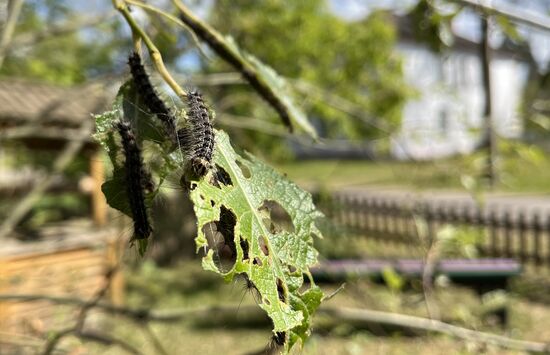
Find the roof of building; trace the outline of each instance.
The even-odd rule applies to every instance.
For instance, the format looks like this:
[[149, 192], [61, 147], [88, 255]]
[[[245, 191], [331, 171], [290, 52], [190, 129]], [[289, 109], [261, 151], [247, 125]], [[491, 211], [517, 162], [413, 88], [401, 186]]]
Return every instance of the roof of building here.
[[64, 87], [43, 83], [11, 78], [1, 78], [0, 83], [0, 125], [7, 126], [15, 126], [31, 124], [41, 126], [61, 126], [69, 128], [80, 126], [81, 122], [91, 118], [91, 114], [100, 112], [106, 108], [107, 96], [100, 85], [85, 85], [77, 87]]

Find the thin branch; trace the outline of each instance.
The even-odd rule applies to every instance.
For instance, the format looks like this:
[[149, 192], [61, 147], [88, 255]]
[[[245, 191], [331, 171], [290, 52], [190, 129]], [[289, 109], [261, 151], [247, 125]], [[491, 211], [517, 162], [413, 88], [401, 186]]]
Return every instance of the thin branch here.
[[130, 27], [134, 36], [141, 39], [145, 44], [148, 49], [151, 59], [154, 64], [156, 69], [167, 84], [170, 86], [177, 96], [183, 99], [188, 95], [177, 83], [165, 67], [161, 54], [150, 38], [145, 32], [137, 23], [132, 16], [123, 0], [112, 0], [114, 8], [121, 13]]
[[186, 24], [176, 17], [161, 10], [153, 6], [144, 3], [140, 1], [130, 0], [123, 0], [128, 4], [143, 8], [145, 10], [155, 13], [164, 17], [170, 21], [183, 28], [187, 30], [191, 34], [193, 41], [195, 45], [199, 51], [206, 59], [210, 59], [208, 55], [204, 51], [195, 33]]
[[137, 352], [130, 351], [134, 349], [128, 344], [125, 344], [121, 345], [121, 341], [110, 338], [103, 338], [97, 333], [96, 337], [90, 336], [91, 333], [85, 333], [83, 330], [86, 319], [89, 311], [98, 305], [100, 301], [105, 295], [111, 286], [111, 282], [118, 268], [118, 264], [108, 270], [106, 273], [103, 287], [99, 289], [90, 301], [83, 303], [77, 318], [75, 325], [57, 332], [50, 338], [46, 344], [43, 355], [51, 355], [60, 341], [65, 337], [69, 335], [73, 335], [80, 338], [88, 338], [99, 343], [103, 339], [108, 345], [113, 344], [120, 345], [125, 349], [130, 348], [128, 351], [135, 354]]
[[169, 355], [168, 351], [165, 348], [160, 340], [151, 328], [151, 326], [147, 323], [142, 323], [141, 325], [144, 330], [153, 344], [156, 350], [157, 355], [158, 354], [165, 355]]
[[72, 33], [86, 27], [90, 27], [95, 26], [111, 18], [115, 14], [112, 12], [92, 17], [77, 17], [61, 25], [54, 25], [38, 32], [26, 33], [16, 36], [6, 49], [8, 51], [14, 47], [20, 48], [22, 47], [34, 45], [46, 39], [54, 38]]
[[179, 0], [172, 0], [174, 4], [180, 11], [180, 19], [185, 23], [223, 59], [239, 71], [242, 75], [261, 97], [271, 105], [278, 113], [286, 127], [292, 132], [293, 127], [290, 119], [291, 115], [286, 105], [280, 99], [272, 87], [265, 83], [253, 65], [231, 47], [222, 34], [197, 17]]
[[[550, 344], [538, 342], [518, 340], [499, 335], [477, 331], [426, 318], [387, 312], [345, 307], [321, 307], [317, 313], [335, 319], [337, 323], [348, 322], [360, 327], [370, 326], [374, 323], [382, 325], [396, 326], [413, 330], [433, 332], [445, 334], [456, 338], [490, 344], [512, 350], [536, 353], [550, 353]], [[159, 311], [121, 307], [99, 302], [94, 306], [109, 313], [147, 321], [173, 322], [191, 318], [198, 319], [209, 319], [215, 316], [231, 314], [235, 315], [238, 309], [242, 316], [243, 310], [261, 312], [257, 306], [244, 307], [236, 305], [200, 307], [193, 309], [176, 309]], [[0, 296], [0, 300], [24, 300], [28, 301], [37, 300], [47, 301], [59, 304], [88, 304], [84, 299], [56, 297], [44, 295], [10, 295], [4, 294]]]
[[138, 355], [143, 354], [137, 348], [131, 345], [127, 342], [121, 339], [113, 337], [107, 334], [95, 331], [81, 331], [75, 334], [78, 338], [86, 341], [90, 341], [102, 344], [106, 346], [118, 346], [127, 352], [131, 354]]
[[10, 2], [9, 1], [7, 6], [8, 16], [1, 35], [0, 40], [0, 68], [2, 67], [6, 54], [7, 50], [10, 45], [15, 29], [16, 24], [23, 4], [23, 0], [14, 0]]
[[[165, 310], [157, 311], [146, 308], [131, 308], [113, 305], [109, 303], [99, 302], [93, 306], [110, 314], [123, 316], [138, 321], [175, 322], [191, 318], [204, 318], [211, 314], [216, 314], [221, 315], [234, 313], [238, 306], [212, 306], [189, 309]], [[92, 302], [76, 297], [68, 297], [34, 294], [0, 294], [0, 301], [11, 301], [16, 300], [28, 302], [37, 301], [46, 301], [54, 304], [61, 305], [88, 306]], [[241, 306], [240, 311], [247, 312], [258, 308], [255, 306], [247, 307]]]
[[463, 0], [448, 0], [460, 4], [473, 7], [475, 10], [489, 14], [491, 14], [503, 16], [515, 22], [523, 24], [546, 31], [550, 31], [550, 18], [546, 16], [542, 16], [531, 12], [527, 12], [521, 9], [517, 5], [513, 8], [508, 6], [507, 7], [500, 5], [496, 6], [493, 1]]
[[433, 278], [436, 265], [440, 257], [440, 242], [436, 237], [434, 240], [430, 239], [431, 244], [426, 255], [424, 266], [422, 273], [422, 285], [426, 308], [429, 318], [439, 320], [440, 318], [440, 313], [439, 308], [433, 294]]
[[316, 98], [316, 100], [336, 109], [337, 110], [349, 115], [360, 120], [364, 123], [377, 129], [387, 134], [391, 134], [393, 130], [391, 126], [385, 122], [377, 118], [365, 114], [365, 108], [346, 99], [308, 82], [301, 80], [293, 80], [294, 87], [303, 94], [312, 95]]
[[440, 333], [464, 340], [485, 343], [508, 349], [519, 351], [535, 353], [550, 353], [550, 344], [537, 342], [518, 340], [499, 335], [481, 332], [430, 319], [400, 314], [370, 310], [343, 307], [345, 308], [320, 308], [318, 313], [326, 315], [334, 318], [340, 323], [344, 321], [352, 323], [357, 326], [363, 325], [368, 326], [374, 323], [385, 325], [402, 327], [407, 329]]

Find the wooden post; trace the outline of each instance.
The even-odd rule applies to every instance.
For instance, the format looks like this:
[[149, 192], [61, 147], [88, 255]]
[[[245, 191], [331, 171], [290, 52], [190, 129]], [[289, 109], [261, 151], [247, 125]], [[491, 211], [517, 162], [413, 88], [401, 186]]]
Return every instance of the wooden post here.
[[93, 221], [98, 226], [104, 226], [107, 221], [107, 204], [101, 189], [101, 186], [104, 181], [104, 164], [102, 160], [101, 150], [97, 150], [91, 155], [90, 162], [90, 175], [93, 180], [93, 187], [91, 195]]

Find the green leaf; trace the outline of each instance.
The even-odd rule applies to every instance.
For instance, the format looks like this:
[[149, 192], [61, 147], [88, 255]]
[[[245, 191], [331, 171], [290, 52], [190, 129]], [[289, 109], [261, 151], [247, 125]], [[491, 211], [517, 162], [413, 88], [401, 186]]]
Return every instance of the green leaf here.
[[[217, 227], [230, 213], [235, 214], [233, 230], [218, 228], [217, 232], [224, 233], [224, 239], [231, 236], [232, 240], [226, 240], [225, 245], [233, 245], [236, 254], [230, 266], [224, 269], [215, 248], [211, 248], [203, 259], [203, 267], [207, 270], [217, 272], [229, 281], [239, 274], [245, 274], [258, 290], [261, 300], [259, 305], [273, 321], [273, 332], [287, 332], [289, 341], [286, 346], [287, 350], [297, 341], [306, 339], [310, 328], [311, 316], [320, 304], [323, 294], [310, 277], [309, 268], [317, 262], [317, 252], [313, 246], [314, 235], [321, 236], [315, 222], [323, 215], [316, 210], [310, 195], [250, 154], [245, 158], [237, 154], [233, 149], [226, 134], [221, 131], [216, 131], [216, 146], [213, 160], [217, 167], [218, 174], [222, 172], [231, 179], [229, 184], [213, 183], [212, 176], [193, 182], [190, 197], [193, 202], [198, 222], [198, 233], [196, 244], [198, 250], [212, 247], [212, 235], [207, 232], [213, 224], [218, 223]], [[276, 219], [271, 217], [265, 207], [269, 202], [278, 204], [289, 215], [292, 225], [285, 230], [281, 230]], [[303, 282], [304, 273], [310, 280], [310, 284], [304, 291]], [[281, 290], [284, 290], [284, 302], [279, 299]]]
[[182, 165], [182, 155], [172, 153], [175, 147], [165, 137], [162, 126], [154, 116], [148, 113], [135, 88], [132, 80], [128, 80], [119, 90], [111, 110], [99, 115], [95, 115], [96, 125], [96, 132], [93, 136], [106, 150], [113, 168], [112, 174], [102, 186], [102, 190], [106, 198], [108, 205], [131, 217], [131, 213], [126, 189], [125, 174], [123, 163], [123, 152], [120, 142], [120, 138], [114, 124], [122, 118], [130, 122], [140, 145], [149, 154], [143, 154], [144, 165], [158, 180], [157, 188], [153, 191], [145, 194], [146, 206], [150, 208], [159, 190], [161, 184], [168, 175]]

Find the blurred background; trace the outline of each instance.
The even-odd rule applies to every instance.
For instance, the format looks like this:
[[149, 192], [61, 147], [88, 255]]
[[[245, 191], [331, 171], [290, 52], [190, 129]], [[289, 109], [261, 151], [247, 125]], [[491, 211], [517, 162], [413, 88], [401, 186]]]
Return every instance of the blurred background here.
[[[327, 294], [340, 290], [325, 306], [375, 310], [434, 319], [475, 330], [541, 343], [549, 342], [550, 300], [550, 144], [550, 0], [303, 0], [299, 1], [189, 0], [184, 2], [199, 16], [287, 79], [295, 99], [321, 136], [316, 142], [299, 132], [290, 135], [276, 114], [250, 87], [239, 74], [204, 44], [161, 18], [132, 5], [132, 13], [152, 37], [168, 67], [184, 88], [200, 88], [216, 113], [215, 126], [228, 132], [235, 146], [259, 156], [312, 194], [327, 218], [321, 221], [324, 238], [316, 243], [322, 257], [314, 273]], [[44, 346], [70, 323], [87, 318], [80, 337], [63, 337], [55, 352], [77, 354], [117, 354], [131, 351], [115, 341], [91, 340], [94, 329], [102, 329], [147, 354], [227, 353], [244, 354], [263, 348], [270, 336], [270, 322], [259, 313], [255, 296], [241, 279], [228, 284], [202, 269], [193, 243], [195, 222], [191, 204], [181, 190], [166, 189], [152, 210], [155, 234], [151, 250], [143, 259], [128, 244], [132, 223], [106, 205], [100, 186], [110, 171], [106, 157], [92, 137], [93, 115], [109, 109], [119, 87], [129, 76], [126, 59], [132, 48], [131, 33], [109, 1], [3, 0], [0, 9], [0, 355], [45, 353]], [[522, 353], [477, 341], [461, 340], [415, 328], [364, 319], [344, 319], [320, 313], [303, 354], [487, 354]], [[140, 313], [127, 317], [97, 310], [85, 315], [80, 301], [94, 300], [134, 309], [159, 311], [155, 321]], [[168, 103], [176, 102], [147, 61], [149, 72]], [[146, 2], [174, 14], [169, 1]]]

